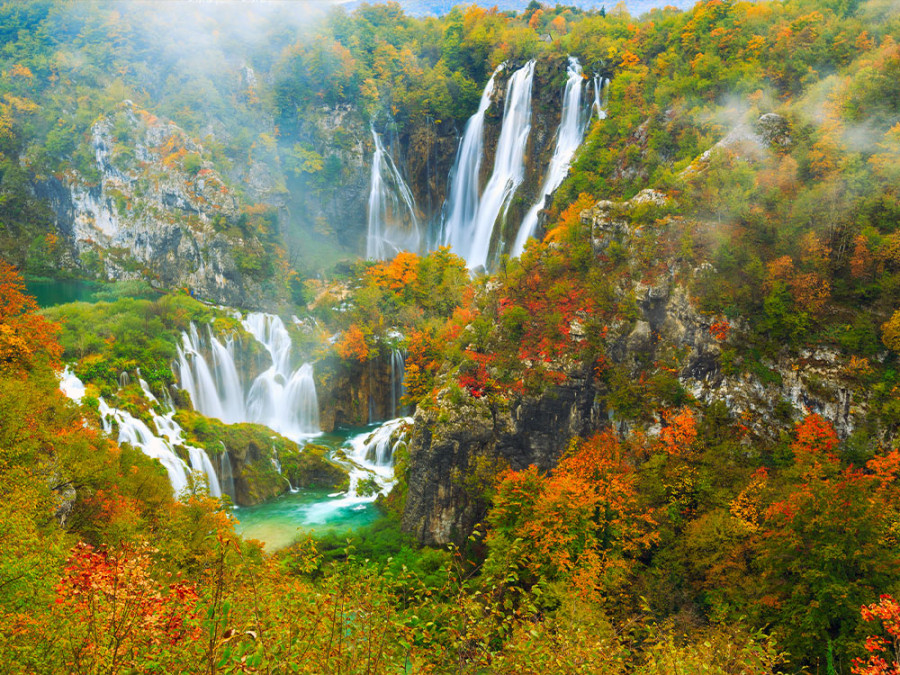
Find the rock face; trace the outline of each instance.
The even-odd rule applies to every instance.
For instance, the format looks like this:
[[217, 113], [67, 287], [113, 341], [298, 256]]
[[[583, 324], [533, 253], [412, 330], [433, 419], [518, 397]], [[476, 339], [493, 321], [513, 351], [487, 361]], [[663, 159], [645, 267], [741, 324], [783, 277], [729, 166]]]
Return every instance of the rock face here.
[[[843, 439], [851, 435], [865, 420], [868, 393], [855, 375], [853, 363], [836, 351], [820, 347], [751, 361], [741, 337], [747, 327], [740, 321], [732, 321], [727, 336], [712, 328], [718, 317], [702, 314], [691, 301], [688, 289], [691, 278], [710, 273], [709, 264], [690, 270], [681, 269], [674, 258], [649, 282], [623, 280], [619, 292], [634, 299], [635, 316], [609, 325], [606, 340], [607, 359], [635, 379], [657, 363], [674, 365], [680, 386], [700, 404], [723, 403], [731, 415], [748, 428], [750, 438], [777, 440], [778, 434], [812, 412], [829, 420]], [[402, 526], [424, 544], [462, 543], [486, 512], [483, 494], [488, 482], [504, 465], [518, 470], [534, 464], [543, 471], [553, 468], [573, 435], [585, 436], [611, 424], [626, 434], [639, 422], [624, 418], [608, 405], [606, 393], [596, 385], [590, 371], [572, 372], [564, 384], [536, 399], [476, 399], [464, 394], [460, 403], [448, 388], [439, 394], [437, 408], [417, 411], [410, 447], [407, 497]], [[614, 242], [625, 253], [642, 236], [656, 236], [631, 220], [635, 210], [665, 205], [665, 196], [647, 189], [628, 202], [599, 202], [581, 214], [582, 221], [590, 226], [595, 253], [603, 255]]]
[[507, 466], [519, 470], [533, 464], [544, 471], [552, 468], [573, 436], [585, 434], [597, 426], [603, 415], [597, 404], [592, 379], [587, 372], [573, 375], [564, 385], [539, 398], [519, 400], [506, 407], [494, 401], [469, 398], [460, 405], [445, 404], [434, 410], [417, 410], [410, 447], [407, 501], [402, 519], [403, 530], [413, 534], [421, 544], [436, 545], [463, 541], [485, 514], [484, 491], [497, 470]]
[[316, 362], [317, 392], [320, 412], [319, 417], [320, 427], [327, 432], [339, 427], [356, 427], [401, 416], [405, 413], [399, 402], [399, 386], [402, 381], [402, 373], [395, 373], [392, 381], [391, 363], [386, 359], [370, 360], [364, 365], [339, 361], [334, 357]]
[[235, 196], [204, 158], [204, 149], [173, 124], [163, 122], [125, 101], [115, 113], [102, 118], [92, 126], [91, 146], [94, 155], [93, 178], [72, 172], [36, 185], [36, 193], [48, 200], [55, 213], [57, 229], [69, 240], [84, 268], [106, 278], [117, 280], [146, 278], [163, 287], [187, 287], [198, 296], [219, 303], [242, 306], [257, 306], [262, 296], [262, 283], [252, 278], [256, 264], [267, 255], [260, 242], [237, 227], [242, 214]]
[[180, 410], [176, 415], [176, 421], [188, 432], [191, 442], [203, 447], [212, 460], [223, 491], [228, 492], [232, 489], [228, 484], [227, 475], [232, 477], [234, 503], [240, 506], [250, 506], [264, 502], [284, 493], [291, 488], [339, 488], [347, 483], [347, 471], [327, 457], [326, 449], [316, 446], [300, 447], [295, 443], [262, 426], [254, 424], [226, 424], [214, 418], [208, 418], [189, 410]]

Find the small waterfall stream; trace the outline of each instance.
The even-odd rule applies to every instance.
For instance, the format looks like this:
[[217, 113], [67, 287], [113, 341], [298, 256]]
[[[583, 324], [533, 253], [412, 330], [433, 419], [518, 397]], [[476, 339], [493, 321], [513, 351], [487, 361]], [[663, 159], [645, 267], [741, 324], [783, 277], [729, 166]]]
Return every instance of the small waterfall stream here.
[[268, 367], [256, 376], [247, 389], [243, 386], [239, 375], [234, 338], [227, 339], [225, 346], [209, 329], [205, 340], [201, 340], [199, 332], [194, 324], [182, 336], [182, 344], [178, 347], [177, 373], [182, 386], [190, 395], [195, 408], [204, 415], [217, 418], [227, 423], [252, 422], [264, 425], [295, 441], [320, 433], [318, 404], [312, 366], [306, 363], [291, 372], [291, 338], [279, 316], [254, 312], [247, 315], [241, 324], [265, 349], [269, 357]]
[[592, 106], [592, 113], [597, 115], [598, 119], [603, 120], [607, 118], [606, 110], [608, 93], [609, 79], [595, 74], [593, 78], [594, 98], [594, 102]]
[[537, 228], [539, 211], [544, 207], [546, 198], [554, 192], [567, 176], [571, 161], [582, 142], [590, 115], [582, 103], [585, 81], [580, 63], [575, 57], [569, 57], [567, 71], [567, 79], [563, 95], [563, 102], [560, 122], [555, 147], [539, 197], [523, 220], [510, 253], [514, 256], [520, 255], [524, 249], [526, 241], [534, 234]]
[[399, 415], [402, 398], [405, 394], [404, 380], [405, 372], [405, 360], [402, 352], [395, 348], [391, 353], [390, 374], [391, 372], [391, 416], [395, 418]]
[[223, 452], [220, 456], [220, 473], [222, 477], [222, 491], [230, 497], [233, 504], [235, 497], [235, 490], [233, 474], [231, 462], [227, 447], [222, 443]]
[[[222, 493], [216, 472], [209, 457], [203, 449], [188, 445], [184, 442], [183, 431], [174, 420], [174, 407], [162, 406], [138, 373], [140, 385], [149, 401], [166, 410], [161, 414], [151, 407], [150, 413], [155, 432], [144, 422], [126, 411], [109, 406], [103, 398], [98, 399], [100, 416], [104, 431], [108, 434], [113, 434], [114, 425], [118, 428], [117, 441], [121, 443], [127, 442], [148, 456], [160, 461], [166, 471], [176, 497], [191, 486], [189, 477], [193, 471], [194, 476], [202, 475], [205, 479], [211, 495], [219, 498]], [[70, 398], [78, 403], [83, 398], [85, 389], [83, 384], [67, 366], [61, 377], [60, 389]], [[174, 452], [177, 445], [187, 449], [191, 463], [190, 467]]]
[[394, 483], [394, 455], [399, 445], [407, 441], [406, 429], [413, 423], [413, 418], [406, 417], [389, 420], [373, 430], [366, 431], [350, 437], [343, 446], [347, 461], [342, 462], [348, 467], [350, 483], [347, 492], [330, 495], [331, 499], [310, 505], [305, 511], [304, 518], [307, 523], [325, 523], [340, 509], [363, 510], [381, 494], [387, 494]]
[[381, 260], [393, 258], [397, 253], [403, 250], [419, 252], [421, 234], [414, 197], [389, 153], [384, 148], [380, 137], [373, 128], [371, 132], [375, 143], [375, 151], [372, 162], [368, 208], [368, 229], [366, 253], [367, 258]]

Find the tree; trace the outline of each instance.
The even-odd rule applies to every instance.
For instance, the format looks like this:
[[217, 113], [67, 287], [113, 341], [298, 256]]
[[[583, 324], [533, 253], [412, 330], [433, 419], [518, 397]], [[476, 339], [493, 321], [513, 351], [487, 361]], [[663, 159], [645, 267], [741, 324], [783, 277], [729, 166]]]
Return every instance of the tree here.
[[900, 675], [900, 604], [890, 595], [880, 595], [880, 602], [861, 607], [861, 615], [864, 621], [869, 622], [880, 621], [887, 636], [870, 636], [866, 639], [865, 648], [870, 654], [866, 660], [859, 658], [854, 660], [852, 671], [855, 675]]

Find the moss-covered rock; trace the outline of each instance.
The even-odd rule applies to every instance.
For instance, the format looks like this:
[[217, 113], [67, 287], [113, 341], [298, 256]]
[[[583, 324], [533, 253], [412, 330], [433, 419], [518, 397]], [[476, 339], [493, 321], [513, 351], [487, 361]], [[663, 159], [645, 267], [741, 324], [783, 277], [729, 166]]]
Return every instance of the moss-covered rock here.
[[180, 410], [174, 419], [184, 428], [187, 442], [204, 448], [222, 477], [225, 460], [229, 463], [234, 481], [234, 502], [241, 506], [249, 506], [268, 500], [285, 492], [291, 487], [344, 488], [348, 482], [347, 471], [327, 458], [327, 448], [311, 445], [303, 447], [263, 426], [246, 423], [229, 425], [213, 418], [206, 417], [194, 411]]
[[293, 487], [345, 490], [349, 487], [349, 478], [346, 469], [328, 458], [329, 448], [313, 444], [308, 444], [302, 448], [298, 448], [297, 451], [280, 457], [283, 475], [289, 480]]

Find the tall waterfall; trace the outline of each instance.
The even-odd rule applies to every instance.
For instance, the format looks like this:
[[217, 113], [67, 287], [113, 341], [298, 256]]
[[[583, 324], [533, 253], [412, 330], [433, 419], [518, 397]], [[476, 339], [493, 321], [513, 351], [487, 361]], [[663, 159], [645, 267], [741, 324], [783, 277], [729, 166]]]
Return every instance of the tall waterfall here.
[[546, 198], [554, 192], [567, 176], [571, 160], [582, 142], [590, 115], [582, 102], [586, 82], [578, 59], [570, 56], [568, 60], [567, 79], [564, 91], [560, 124], [557, 134], [556, 145], [545, 178], [539, 198], [526, 215], [521, 224], [511, 252], [513, 256], [521, 255], [526, 242], [534, 234], [538, 224], [538, 213], [544, 207]]
[[250, 313], [242, 322], [243, 327], [264, 347], [269, 356], [269, 365], [245, 388], [241, 380], [236, 362], [237, 349], [233, 337], [224, 344], [209, 331], [203, 341], [195, 325], [182, 334], [182, 343], [178, 349], [178, 373], [181, 385], [190, 395], [196, 409], [205, 415], [223, 420], [227, 423], [252, 422], [265, 425], [293, 440], [319, 433], [319, 411], [312, 366], [305, 363], [292, 372], [290, 368], [291, 339], [280, 317], [261, 313]]
[[536, 62], [532, 60], [510, 77], [507, 87], [502, 127], [497, 147], [492, 175], [481, 196], [475, 216], [470, 244], [464, 255], [470, 268], [487, 264], [491, 241], [498, 217], [505, 214], [514, 193], [524, 179], [524, 158], [531, 126], [531, 112], [532, 86]]
[[367, 258], [381, 260], [391, 258], [402, 250], [417, 252], [420, 246], [420, 227], [416, 213], [415, 201], [411, 191], [396, 166], [390, 154], [385, 151], [379, 135], [372, 129], [375, 151], [372, 163], [368, 209]]
[[479, 177], [483, 154], [483, 136], [485, 116], [490, 105], [495, 88], [495, 77], [505, 67], [502, 63], [493, 73], [483, 91], [477, 112], [470, 117], [466, 124], [451, 174], [452, 178], [448, 193], [442, 240], [460, 255], [465, 256], [471, 243], [471, 226], [478, 208], [479, 198]]
[[[155, 432], [144, 422], [126, 411], [109, 406], [104, 399], [99, 398], [99, 411], [103, 428], [106, 433], [112, 434], [114, 422], [118, 429], [117, 441], [121, 443], [127, 442], [151, 458], [159, 460], [167, 472], [170, 483], [176, 496], [190, 486], [189, 474], [205, 476], [211, 496], [220, 497], [222, 493], [216, 472], [208, 455], [202, 448], [187, 445], [184, 440], [182, 428], [174, 421], [174, 408], [168, 405], [161, 407], [168, 408], [161, 414], [151, 407], [150, 413]], [[84, 394], [84, 385], [67, 367], [61, 378], [60, 388], [69, 397], [79, 403]], [[146, 383], [138, 374], [140, 384], [148, 401], [158, 406], [159, 402], [150, 391]], [[187, 449], [191, 464], [190, 468], [175, 452], [176, 445]]]

